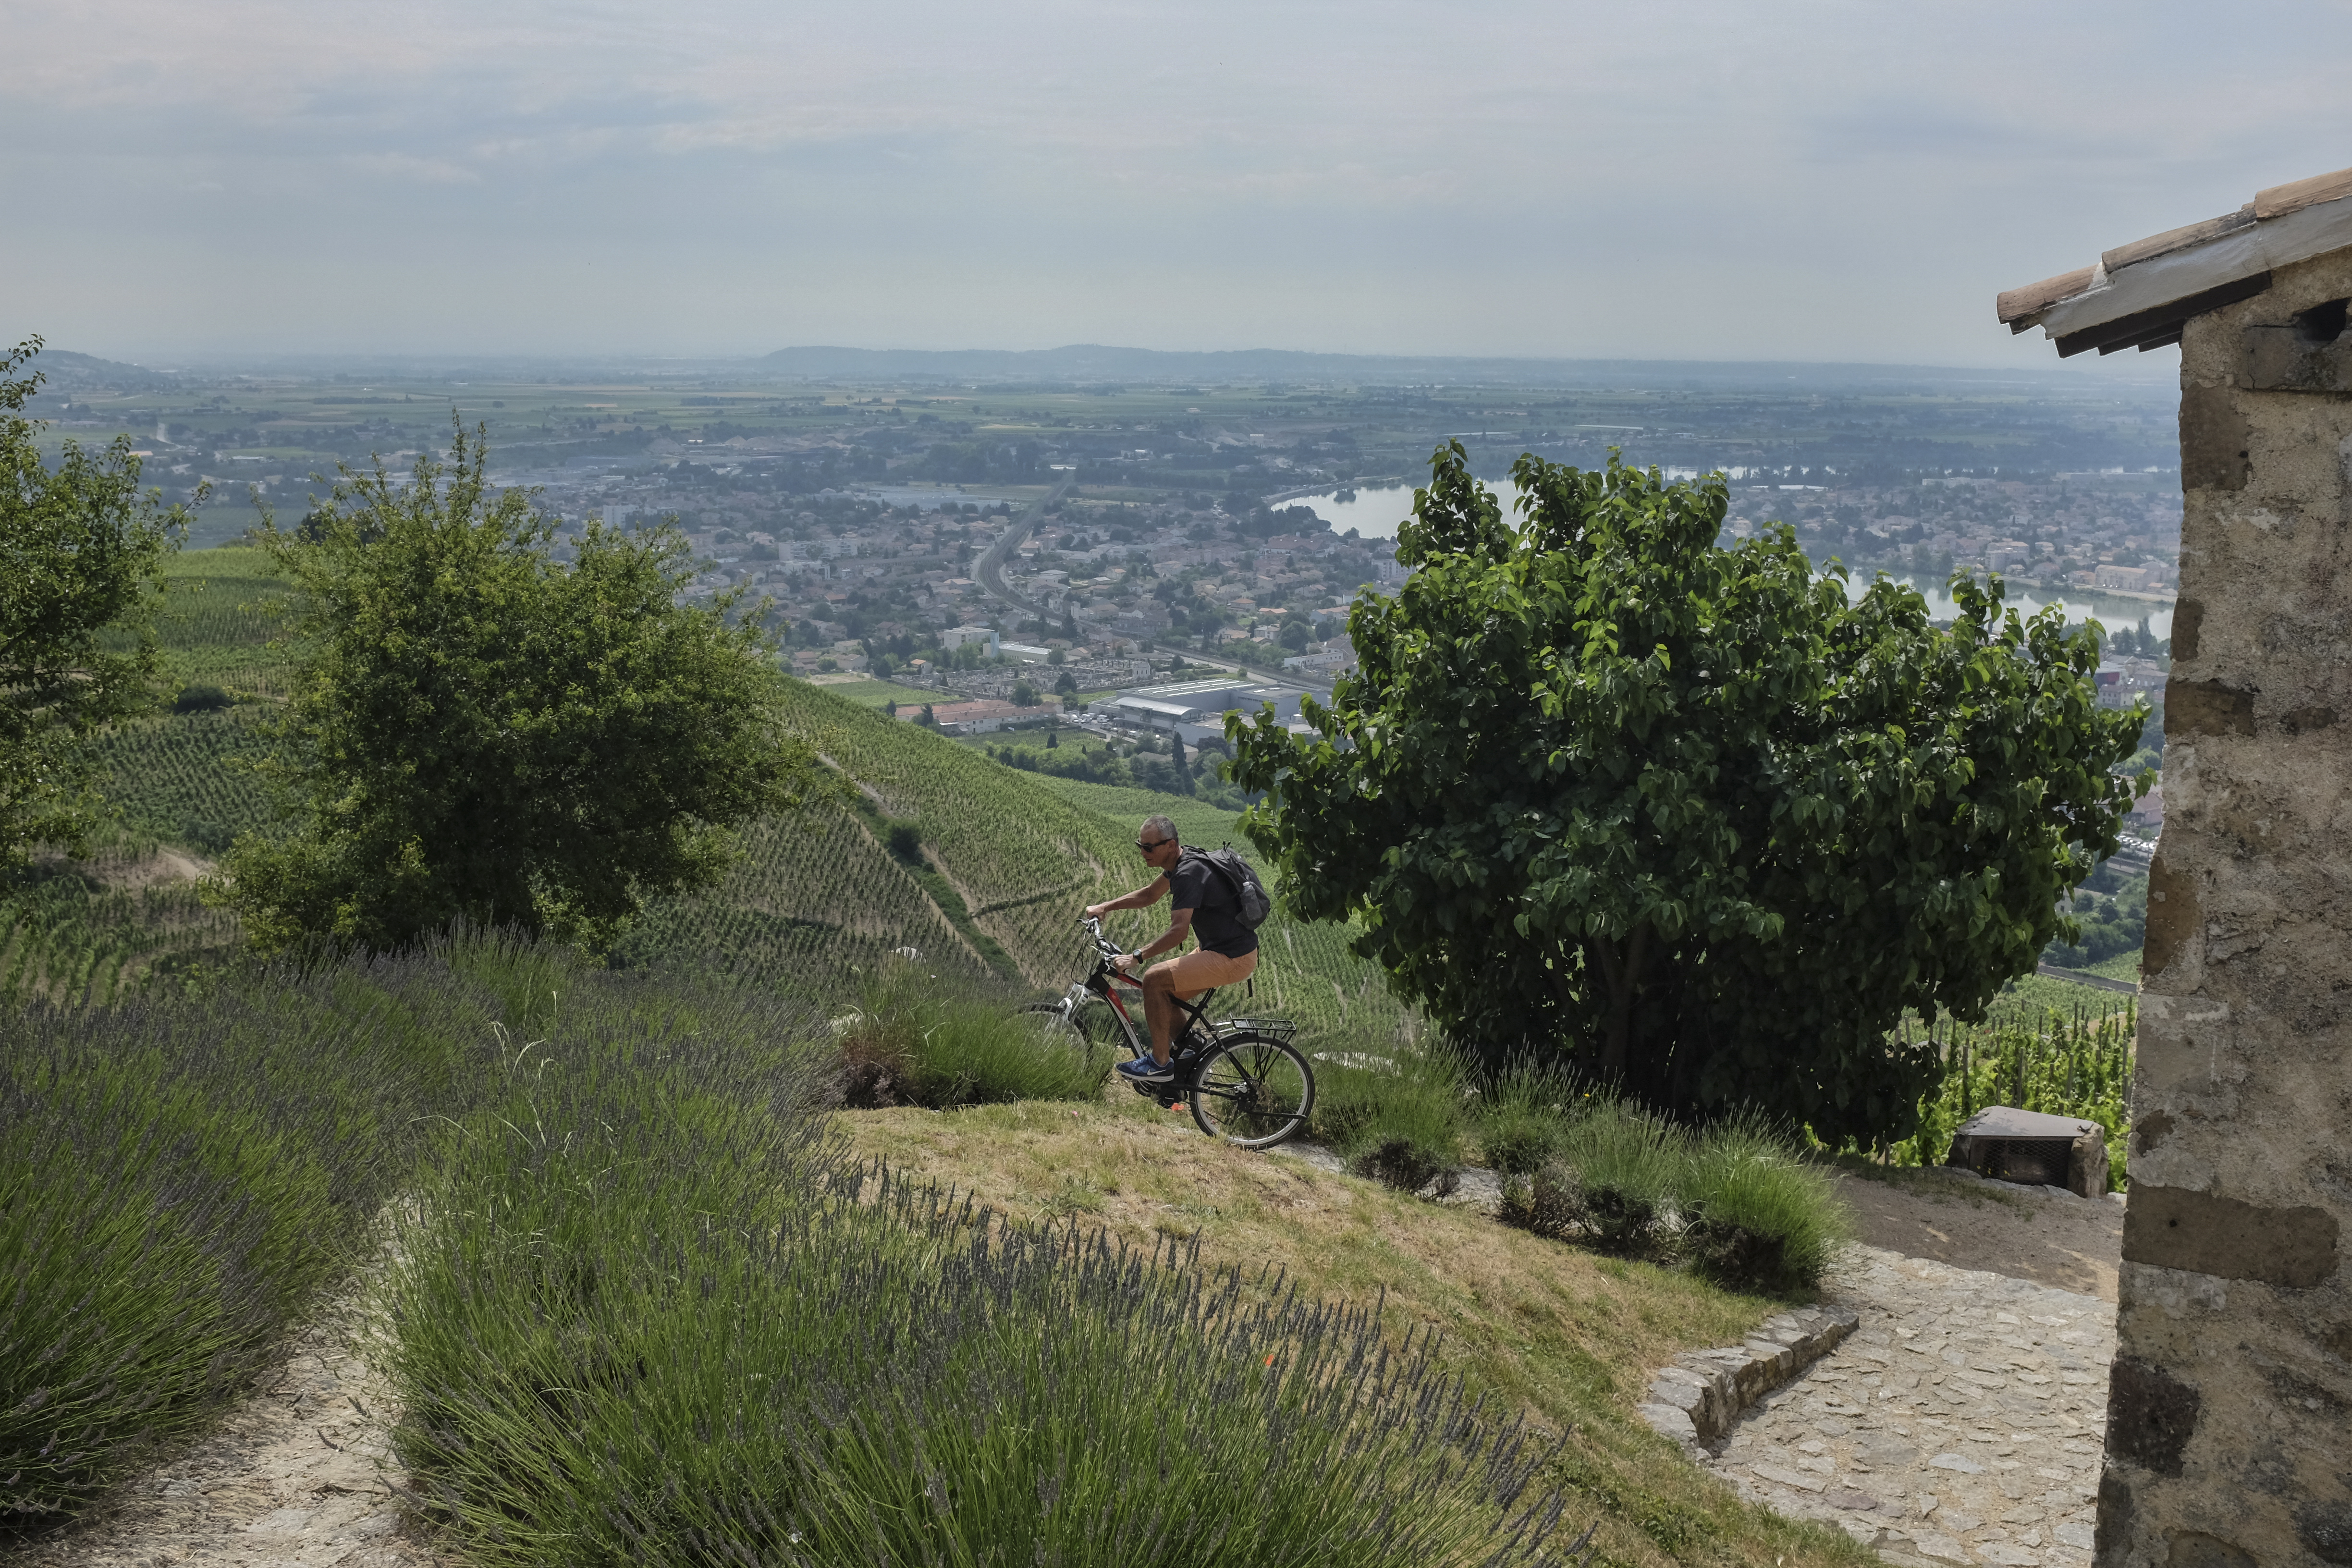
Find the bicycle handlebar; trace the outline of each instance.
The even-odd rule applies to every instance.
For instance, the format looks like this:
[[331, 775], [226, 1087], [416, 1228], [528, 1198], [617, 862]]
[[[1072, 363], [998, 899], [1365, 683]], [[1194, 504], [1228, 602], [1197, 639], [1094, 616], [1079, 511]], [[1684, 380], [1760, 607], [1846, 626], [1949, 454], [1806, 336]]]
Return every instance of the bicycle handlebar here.
[[1122, 948], [1106, 937], [1098, 917], [1082, 917], [1081, 922], [1102, 955], [1107, 958], [1134, 956], [1129, 951]]

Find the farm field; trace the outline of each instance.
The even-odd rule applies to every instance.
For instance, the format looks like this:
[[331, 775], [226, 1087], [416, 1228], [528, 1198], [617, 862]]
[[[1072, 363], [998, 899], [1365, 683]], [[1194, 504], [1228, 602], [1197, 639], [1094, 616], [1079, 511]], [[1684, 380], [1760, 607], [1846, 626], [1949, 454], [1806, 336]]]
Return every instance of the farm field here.
[[952, 696], [879, 679], [819, 677], [808, 683], [845, 700], [877, 709], [895, 700], [903, 709], [910, 707], [919, 710], [925, 703], [941, 703], [956, 700]]

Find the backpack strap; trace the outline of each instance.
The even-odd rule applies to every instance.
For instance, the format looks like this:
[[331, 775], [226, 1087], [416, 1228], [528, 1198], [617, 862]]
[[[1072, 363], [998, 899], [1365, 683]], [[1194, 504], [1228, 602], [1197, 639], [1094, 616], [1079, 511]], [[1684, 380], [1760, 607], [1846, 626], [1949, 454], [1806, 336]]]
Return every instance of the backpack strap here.
[[1183, 846], [1180, 850], [1180, 861], [1184, 855], [1194, 855], [1208, 867], [1227, 888], [1238, 907], [1244, 900], [1244, 887], [1240, 878], [1221, 862], [1215, 855], [1206, 850]]

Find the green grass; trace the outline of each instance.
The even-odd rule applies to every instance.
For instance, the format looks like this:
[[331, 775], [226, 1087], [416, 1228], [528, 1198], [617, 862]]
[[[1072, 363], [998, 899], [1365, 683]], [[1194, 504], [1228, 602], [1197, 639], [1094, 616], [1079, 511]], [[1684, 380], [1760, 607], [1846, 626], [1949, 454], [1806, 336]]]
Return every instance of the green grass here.
[[1796, 1140], [1753, 1115], [1737, 1115], [1698, 1129], [1678, 1126], [1605, 1096], [1587, 1095], [1563, 1102], [1549, 1155], [1532, 1175], [1506, 1184], [1505, 1219], [1542, 1235], [1576, 1239], [1606, 1252], [1667, 1262], [1681, 1260], [1728, 1288], [1781, 1293], [1802, 1292], [1817, 1283], [1853, 1223], [1824, 1171], [1805, 1157]]
[[1840, 1532], [1748, 1504], [1642, 1424], [1634, 1409], [1654, 1370], [1685, 1350], [1738, 1342], [1780, 1303], [1727, 1290], [1687, 1269], [1603, 1256], [1499, 1225], [1470, 1209], [1429, 1205], [1373, 1181], [1322, 1172], [1302, 1161], [1255, 1155], [1200, 1136], [1189, 1120], [1117, 1087], [1101, 1105], [990, 1105], [940, 1114], [914, 1108], [841, 1114], [856, 1151], [968, 1191], [1017, 1225], [1063, 1224], [1074, 1212], [1119, 1242], [1144, 1250], [1173, 1239], [1198, 1248], [1204, 1267], [1278, 1269], [1306, 1295], [1379, 1317], [1391, 1348], [1434, 1333], [1442, 1363], [1497, 1401], [1503, 1419], [1522, 1412], [1560, 1436], [1547, 1475], [1568, 1488], [1573, 1529], [1598, 1516], [1598, 1562], [1627, 1568], [1808, 1568], [1876, 1560]]
[[864, 1109], [909, 1103], [941, 1110], [966, 1105], [1028, 1100], [1091, 1100], [1098, 1099], [1116, 1058], [1108, 1048], [1076, 1049], [1067, 1038], [1049, 1033], [1037, 1019], [1013, 1015], [1002, 997], [958, 993], [916, 964], [898, 962], [867, 977], [857, 1011], [842, 1021], [839, 1047], [849, 1102]]

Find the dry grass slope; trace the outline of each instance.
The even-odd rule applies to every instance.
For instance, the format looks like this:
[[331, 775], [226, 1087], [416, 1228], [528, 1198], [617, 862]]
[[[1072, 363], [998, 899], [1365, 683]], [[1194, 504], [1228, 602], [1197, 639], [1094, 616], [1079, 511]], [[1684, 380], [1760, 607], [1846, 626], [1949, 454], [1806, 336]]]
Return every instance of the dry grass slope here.
[[1285, 1266], [1305, 1293], [1360, 1305], [1385, 1300], [1385, 1324], [1393, 1339], [1420, 1325], [1443, 1331], [1453, 1366], [1567, 1436], [1559, 1461], [1573, 1515], [1599, 1515], [1602, 1563], [1623, 1565], [1855, 1564], [1874, 1560], [1843, 1535], [1741, 1503], [1633, 1418], [1631, 1409], [1649, 1371], [1685, 1349], [1737, 1342], [1777, 1304], [1725, 1292], [1672, 1270], [1602, 1258], [1286, 1158], [1248, 1153], [1211, 1141], [1131, 1095], [1116, 1090], [1104, 1105], [1017, 1104], [937, 1113], [917, 1110], [842, 1113], [839, 1120], [858, 1151], [928, 1178], [959, 1184], [1018, 1220], [1084, 1216], [1131, 1238], [1198, 1235], [1207, 1262]]

